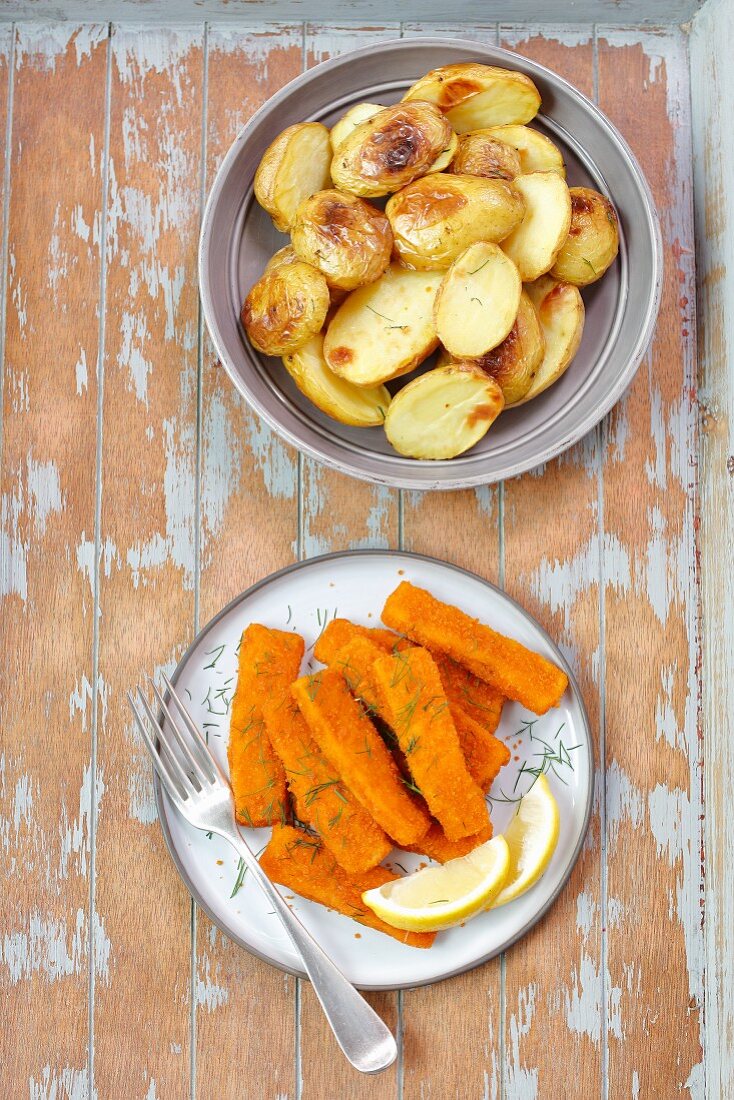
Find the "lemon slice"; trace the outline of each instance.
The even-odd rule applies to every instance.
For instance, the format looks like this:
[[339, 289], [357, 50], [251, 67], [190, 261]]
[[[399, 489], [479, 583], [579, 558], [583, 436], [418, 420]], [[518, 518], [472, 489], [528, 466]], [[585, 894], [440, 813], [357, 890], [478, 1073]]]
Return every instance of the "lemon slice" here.
[[487, 909], [504, 885], [510, 864], [509, 848], [503, 836], [498, 836], [481, 845], [465, 856], [451, 860], [442, 865], [428, 867], [365, 892], [362, 896], [363, 902], [384, 921], [394, 927], [410, 931], [439, 931], [456, 925]]
[[528, 890], [541, 876], [550, 862], [558, 842], [560, 820], [558, 806], [545, 776], [541, 775], [521, 801], [517, 812], [504, 834], [510, 853], [510, 870], [504, 886], [491, 903], [491, 908], [495, 908], [513, 900]]

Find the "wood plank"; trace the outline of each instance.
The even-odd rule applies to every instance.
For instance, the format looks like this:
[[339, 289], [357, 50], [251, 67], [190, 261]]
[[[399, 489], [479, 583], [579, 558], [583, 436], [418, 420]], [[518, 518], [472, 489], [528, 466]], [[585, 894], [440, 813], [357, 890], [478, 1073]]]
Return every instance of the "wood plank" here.
[[[249, 409], [236, 392], [205, 339], [202, 384], [202, 421], [200, 615], [202, 624], [249, 584], [295, 559], [298, 521], [297, 458]], [[295, 981], [254, 958], [222, 936], [200, 910], [196, 922], [196, 1083], [199, 1100], [237, 1094], [267, 1098], [296, 1097], [295, 1052]], [[208, 29], [207, 92], [207, 188], [229, 145], [253, 112], [273, 93], [302, 70], [302, 25], [261, 25], [231, 28], [215, 25]], [[267, 1053], [260, 1042], [242, 1042], [256, 1030], [267, 1035]]]
[[[574, 1065], [575, 1088], [580, 1096], [600, 1095], [602, 1054], [601, 848], [598, 813], [594, 814], [588, 841], [569, 882], [546, 920], [506, 956], [505, 1097], [512, 1098], [553, 1095], [562, 1090], [567, 1066]], [[597, 430], [562, 457], [540, 469], [504, 484], [504, 579], [506, 590], [534, 614], [563, 648], [576, 673], [595, 733], [599, 730], [600, 704], [599, 663], [600, 628], [598, 491], [600, 463], [599, 434]], [[553, 69], [589, 96], [593, 95], [593, 37], [589, 28], [548, 27], [539, 36], [526, 28], [500, 28], [500, 43]], [[573, 524], [559, 522], [560, 511], [575, 518]], [[597, 767], [601, 766], [598, 738], [595, 745]]]
[[[201, 180], [202, 29], [114, 27], [110, 98], [109, 195], [106, 223], [106, 292], [103, 420], [99, 671], [102, 711], [97, 757], [106, 788], [96, 834], [97, 906], [110, 943], [109, 979], [95, 982], [95, 1084], [100, 1096], [185, 1096], [189, 1090], [191, 902], [165, 849], [152, 802], [151, 767], [130, 715], [124, 692], [161, 668], [170, 669], [192, 636], [194, 620], [197, 330], [196, 254]], [[133, 1020], [135, 1039], [125, 1040]]]
[[712, 0], [695, 20], [690, 39], [695, 218], [697, 252], [699, 379], [701, 399], [699, 489], [703, 653], [702, 668], [702, 715], [705, 767], [706, 935], [706, 1096], [712, 1100], [734, 1094], [734, 988], [732, 922], [734, 903], [734, 836], [730, 827], [729, 795], [734, 779], [730, 754], [734, 708], [734, 641], [732, 572], [723, 549], [734, 544], [734, 499], [731, 492], [734, 469], [734, 385], [732, 379], [734, 316], [730, 306], [734, 293], [734, 241], [731, 218], [724, 215], [726, 195], [734, 175], [734, 152], [727, 136], [725, 106], [734, 94], [734, 71], [730, 63], [728, 44], [734, 34], [734, 7], [728, 1]]
[[[420, 1100], [431, 1095], [460, 1100], [468, 1096], [499, 1097], [501, 1086], [501, 966], [498, 958], [478, 970], [431, 987], [405, 992], [402, 1000], [403, 1056], [402, 1077], [404, 1098]], [[501, 488], [485, 487], [475, 490], [446, 493], [404, 493], [403, 539], [405, 548], [442, 558], [472, 570], [496, 583], [501, 579]], [[404, 37], [442, 35], [495, 44], [498, 38], [496, 25], [467, 26], [462, 23], [443, 23], [438, 29], [431, 23], [404, 24]]]
[[[0, 578], [2, 635], [3, 754], [0, 758], [1, 833], [4, 882], [1, 911], [0, 983], [7, 1020], [0, 1043], [3, 1077], [33, 1095], [88, 1095], [88, 1006], [90, 943], [94, 925], [103, 944], [106, 932], [90, 912], [90, 834], [93, 798], [102, 798], [103, 786], [91, 769], [93, 602], [90, 550], [94, 536], [98, 326], [102, 184], [99, 154], [103, 144], [107, 27], [19, 27], [16, 35], [8, 224], [8, 273], [5, 354], [3, 366], [2, 571]], [[7, 89], [9, 36], [2, 35], [3, 87]], [[109, 977], [104, 953], [98, 956], [100, 980]]]
[[[302, 510], [301, 553], [304, 558], [336, 550], [373, 546], [387, 546], [396, 544], [398, 529], [398, 493], [388, 489], [352, 479], [334, 471], [303, 455], [302, 462], [303, 497]], [[328, 25], [307, 24], [305, 32], [305, 60], [308, 67], [366, 45], [399, 38], [400, 26], [396, 23], [380, 26], [362, 27], [358, 25], [329, 23]]]
[[[304, 456], [302, 462], [302, 517], [301, 552], [303, 557], [350, 548], [389, 546], [398, 543], [399, 497], [396, 491], [354, 480], [332, 471]], [[397, 1065], [375, 1077], [360, 1075], [341, 1056], [329, 1031], [309, 983], [300, 982], [300, 1035], [299, 1059], [302, 1100], [347, 1096], [352, 1100], [383, 1100], [397, 1095]], [[400, 37], [400, 24], [372, 25], [330, 23], [326, 25], [307, 23], [305, 33], [305, 62], [308, 67], [325, 60], [367, 45]], [[397, 1036], [399, 1031], [398, 1000], [396, 994], [367, 994], [367, 999]]]
[[603, 475], [606, 702], [606, 788], [607, 902], [604, 920], [608, 931], [606, 1009], [609, 1043], [609, 1095], [703, 1095], [702, 1038], [703, 979], [702, 900], [702, 776], [697, 720], [699, 701], [699, 646], [695, 539], [697, 420], [693, 303], [695, 295], [691, 193], [690, 115], [686, 39], [682, 32], [659, 33], [598, 28], [598, 100], [632, 145], [653, 189], [663, 228], [665, 273], [662, 307], [653, 346], [630, 390], [608, 419]]

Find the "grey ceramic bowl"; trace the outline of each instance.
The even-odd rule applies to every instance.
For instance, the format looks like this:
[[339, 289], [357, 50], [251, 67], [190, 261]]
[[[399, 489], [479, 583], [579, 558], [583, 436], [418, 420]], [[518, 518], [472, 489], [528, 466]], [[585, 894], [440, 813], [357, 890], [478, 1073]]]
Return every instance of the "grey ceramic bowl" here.
[[[636, 371], [651, 338], [659, 304], [662, 267], [660, 232], [652, 197], [639, 165], [622, 137], [595, 105], [558, 75], [509, 51], [464, 41], [434, 38], [392, 41], [362, 49], [317, 66], [288, 84], [256, 113], [232, 145], [217, 174], [207, 202], [201, 234], [199, 268], [204, 313], [214, 346], [232, 381], [255, 411], [281, 436], [303, 452], [349, 475], [379, 483], [412, 489], [456, 489], [490, 483], [519, 474], [558, 455], [595, 426], [621, 396]], [[620, 215], [620, 254], [601, 282], [584, 290], [586, 325], [580, 350], [562, 379], [528, 405], [503, 413], [480, 443], [470, 451], [450, 461], [427, 462], [403, 458], [392, 450], [381, 429], [356, 429], [342, 425], [320, 413], [297, 390], [279, 360], [260, 355], [249, 345], [239, 320], [242, 301], [275, 250], [287, 242], [253, 198], [253, 178], [263, 152], [280, 131], [295, 122], [315, 120], [330, 125], [357, 101], [394, 103], [411, 83], [431, 68], [461, 61], [477, 61], [519, 70], [534, 79], [542, 95], [543, 111], [534, 122], [563, 149], [570, 185], [591, 185], [611, 197]]]

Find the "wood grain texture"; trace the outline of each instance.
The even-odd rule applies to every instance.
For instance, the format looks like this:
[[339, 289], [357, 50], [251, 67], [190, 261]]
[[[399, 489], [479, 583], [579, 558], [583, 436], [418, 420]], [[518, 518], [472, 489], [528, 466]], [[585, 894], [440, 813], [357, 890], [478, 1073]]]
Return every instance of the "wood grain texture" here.
[[154, 36], [140, 28], [115, 27], [112, 43], [106, 258], [106, 307], [101, 478], [99, 690], [103, 701], [97, 758], [106, 789], [96, 833], [97, 906], [110, 942], [108, 979], [95, 982], [95, 1084], [101, 1097], [186, 1096], [189, 1088], [191, 902], [166, 852], [152, 800], [150, 759], [132, 723], [125, 692], [162, 668], [170, 671], [194, 632], [197, 329], [196, 252], [200, 189], [202, 37], [200, 30], [157, 30]]
[[[204, 337], [202, 378], [199, 618], [202, 624], [252, 582], [295, 559], [298, 517], [297, 457], [252, 412], [235, 390]], [[196, 1095], [201, 1100], [237, 1095], [273, 1100], [296, 1095], [295, 1047], [296, 1007], [295, 980], [258, 961], [222, 936], [201, 911], [196, 912]], [[256, 27], [209, 27], [207, 41], [206, 122], [207, 189], [231, 142], [254, 111], [279, 88], [302, 70], [303, 26], [261, 24]], [[267, 1033], [267, 1051], [261, 1042], [242, 1038]]]
[[[603, 998], [601, 931], [601, 842], [598, 802], [587, 841], [570, 881], [546, 919], [519, 946], [507, 952], [505, 970], [505, 1096], [510, 1100], [556, 1095], [563, 1089], [568, 1065], [573, 1065], [576, 1096], [599, 1096], [602, 1076]], [[594, 731], [597, 778], [603, 774], [598, 736], [600, 712], [599, 481], [600, 461], [599, 434], [596, 430], [575, 447], [544, 467], [504, 484], [504, 581], [507, 591], [533, 613], [560, 644], [576, 673]], [[500, 28], [500, 43], [551, 68], [589, 96], [593, 96], [594, 45], [591, 28], [543, 28], [542, 36], [526, 28]], [[550, 714], [539, 728], [555, 734]], [[563, 522], [561, 516], [574, 516], [573, 523]]]
[[[322, 553], [360, 547], [394, 546], [398, 540], [399, 510], [397, 491], [353, 480], [326, 468], [304, 456], [302, 461], [301, 554], [307, 558]], [[300, 1089], [303, 1100], [321, 1100], [326, 1097], [348, 1097], [352, 1100], [383, 1100], [397, 1096], [398, 1067], [394, 1066], [376, 1077], [360, 1076], [339, 1054], [309, 983], [300, 981], [299, 1039]], [[331, 24], [306, 24], [304, 38], [304, 60], [307, 67], [363, 46], [399, 37], [399, 24], [365, 26]], [[399, 1030], [397, 994], [367, 994], [369, 1001], [396, 1034]]]
[[702, 1038], [703, 976], [702, 900], [702, 795], [701, 748], [698, 734], [699, 652], [695, 530], [697, 426], [695, 363], [693, 223], [690, 184], [690, 121], [685, 37], [679, 33], [654, 34], [598, 28], [598, 88], [600, 105], [626, 134], [648, 177], [660, 212], [664, 242], [665, 273], [662, 305], [654, 343], [631, 388], [607, 421], [603, 475], [605, 556], [603, 563], [606, 744], [607, 958], [606, 993], [609, 1092], [611, 1096], [703, 1095]]
[[[90, 828], [94, 782], [91, 766], [93, 600], [88, 546], [94, 534], [98, 324], [102, 190], [99, 156], [103, 133], [107, 27], [19, 27], [16, 31], [11, 156], [12, 191], [8, 196], [8, 265], [3, 390], [1, 683], [3, 714], [0, 780], [3, 886], [1, 909], [0, 983], [7, 1022], [0, 1043], [3, 1080], [21, 1085], [25, 1095], [87, 1095], [90, 936], [106, 933], [90, 912]], [[3, 35], [3, 67], [7, 86], [8, 38]], [[102, 956], [99, 976], [108, 973]]]
[[734, 779], [728, 747], [731, 743], [734, 708], [734, 625], [732, 618], [734, 591], [729, 549], [734, 543], [734, 371], [731, 364], [734, 351], [734, 239], [730, 199], [734, 170], [734, 151], [728, 137], [727, 105], [734, 95], [734, 76], [728, 46], [734, 35], [734, 5], [728, 0], [712, 0], [694, 22], [690, 42], [698, 317], [700, 409], [700, 567], [702, 588], [703, 684], [702, 715], [705, 768], [706, 936], [706, 1097], [710, 1100], [734, 1094], [734, 945], [732, 915], [734, 908], [734, 835], [730, 827], [729, 797]]

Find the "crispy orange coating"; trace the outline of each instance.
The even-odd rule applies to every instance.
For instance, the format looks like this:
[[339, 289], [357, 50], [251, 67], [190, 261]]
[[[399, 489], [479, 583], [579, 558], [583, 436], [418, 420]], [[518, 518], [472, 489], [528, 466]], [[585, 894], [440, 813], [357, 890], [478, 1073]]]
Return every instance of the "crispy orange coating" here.
[[314, 657], [323, 664], [331, 666], [337, 653], [355, 637], [361, 637], [369, 640], [375, 645], [386, 652], [391, 652], [395, 646], [399, 646], [401, 639], [391, 631], [380, 628], [371, 628], [363, 626], [342, 618], [335, 618], [329, 622], [319, 637], [314, 648]]
[[403, 581], [388, 598], [381, 617], [388, 626], [430, 649], [440, 650], [490, 684], [508, 698], [517, 701], [540, 716], [559, 703], [568, 685], [568, 678], [563, 671], [540, 655], [528, 649], [516, 641], [496, 632], [458, 609], [437, 599], [430, 592]]
[[255, 664], [259, 647], [253, 643], [251, 627], [243, 633], [240, 646], [237, 684], [231, 707], [228, 760], [237, 821], [251, 827], [267, 826], [276, 821], [285, 822], [288, 812], [285, 773], [281, 762], [271, 745], [260, 706]]
[[509, 761], [511, 754], [505, 743], [487, 731], [459, 707], [450, 706], [450, 711], [469, 773], [483, 792], [488, 791], [499, 772]]
[[433, 655], [439, 670], [446, 693], [452, 707], [456, 705], [489, 733], [494, 733], [500, 723], [505, 697], [489, 684], [480, 679], [469, 670], [439, 651], [434, 651]]
[[426, 833], [430, 825], [430, 818], [411, 797], [392, 757], [371, 721], [350, 693], [342, 675], [334, 669], [325, 669], [313, 675], [298, 679], [291, 689], [314, 739], [346, 785], [388, 835], [402, 843], [415, 843]]
[[374, 664], [374, 677], [392, 729], [407, 759], [411, 774], [427, 803], [432, 815], [437, 819], [449, 839], [456, 840], [477, 833], [488, 824], [488, 812], [482, 791], [469, 773], [436, 664], [426, 649], [414, 647], [399, 654], [381, 656]]
[[[510, 754], [505, 745], [476, 722], [447, 693], [450, 711], [469, 773], [483, 791], [488, 790], [499, 771], [509, 760]], [[350, 690], [364, 702], [367, 708], [390, 725], [390, 715], [387, 711], [379, 688], [375, 680], [374, 664], [384, 651], [369, 638], [357, 633], [343, 648], [334, 654], [331, 666], [342, 673]], [[445, 658], [443, 663], [454, 665], [454, 663]], [[445, 689], [443, 674], [440, 680]], [[460, 697], [460, 692], [454, 692], [455, 697]], [[436, 662], [440, 674], [442, 667]]]
[[427, 856], [439, 863], [444, 863], [452, 859], [464, 856], [492, 837], [493, 831], [491, 822], [486, 825], [479, 833], [453, 841], [449, 840], [439, 824], [435, 822], [426, 835], [418, 844], [406, 850]]
[[298, 676], [305, 645], [299, 635], [256, 625], [247, 628], [252, 644], [260, 649], [254, 663], [257, 670], [260, 705], [271, 744], [284, 766], [288, 787], [293, 797], [298, 818], [314, 828], [337, 860], [348, 872], [358, 873], [378, 865], [392, 848], [392, 843], [380, 827], [342, 782], [311, 736], [307, 726], [290, 693], [290, 686]]
[[377, 867], [357, 875], [348, 875], [315, 836], [289, 826], [275, 826], [269, 844], [260, 857], [260, 864], [270, 879], [312, 901], [318, 902], [343, 914], [366, 926], [384, 933], [409, 946], [430, 949], [435, 939], [435, 933], [422, 933], [408, 932], [389, 926], [373, 913], [362, 901], [362, 894], [398, 877], [383, 867]]

